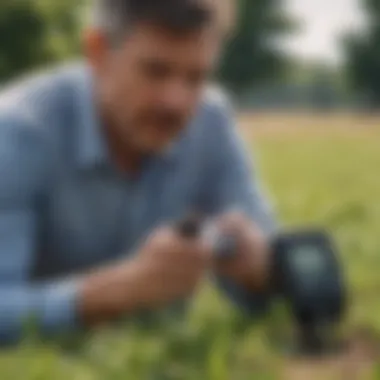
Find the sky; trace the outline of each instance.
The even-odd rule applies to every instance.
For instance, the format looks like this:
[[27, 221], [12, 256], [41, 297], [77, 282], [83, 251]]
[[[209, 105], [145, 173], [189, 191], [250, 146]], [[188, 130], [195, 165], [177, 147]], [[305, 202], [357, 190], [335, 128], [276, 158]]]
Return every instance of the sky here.
[[292, 52], [303, 58], [310, 59], [321, 59], [326, 60], [332, 63], [336, 63], [340, 61], [341, 55], [339, 48], [339, 35], [344, 31], [351, 28], [358, 28], [362, 23], [364, 17], [359, 5], [359, 0], [286, 0], [287, 4], [287, 10], [301, 22], [301, 31], [292, 37], [286, 44]]

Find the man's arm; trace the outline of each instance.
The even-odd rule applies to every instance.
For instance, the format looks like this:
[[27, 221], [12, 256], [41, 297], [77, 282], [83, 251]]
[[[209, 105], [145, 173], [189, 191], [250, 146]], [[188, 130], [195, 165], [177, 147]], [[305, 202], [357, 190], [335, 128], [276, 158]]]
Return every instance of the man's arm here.
[[0, 343], [12, 343], [22, 339], [31, 322], [32, 328], [42, 335], [53, 335], [76, 331], [86, 326], [90, 326], [119, 316], [123, 312], [134, 311], [145, 300], [141, 290], [142, 277], [141, 271], [137, 270], [135, 261], [122, 262], [69, 279], [60, 279], [36, 283], [28, 281], [32, 269], [38, 234], [38, 201], [45, 195], [50, 171], [49, 164], [53, 161], [46, 137], [38, 127], [31, 125], [30, 120], [12, 113], [11, 115], [0, 114], [0, 291]]
[[[208, 196], [207, 207], [212, 214], [219, 215], [231, 211], [241, 210], [266, 236], [270, 236], [276, 229], [276, 223], [271, 207], [262, 190], [256, 169], [252, 161], [252, 156], [243, 142], [236, 127], [234, 117], [228, 103], [224, 102], [213, 109], [213, 114], [210, 118], [213, 130], [213, 139], [209, 142], [214, 145], [208, 150], [214, 154], [208, 156], [208, 183], [206, 187]], [[257, 293], [253, 294], [230, 280], [219, 276], [216, 280], [218, 284], [236, 304], [251, 313], [255, 313], [265, 310], [269, 298], [264, 294]]]
[[12, 343], [22, 339], [29, 325], [41, 335], [53, 335], [76, 331], [84, 327], [93, 325], [119, 316], [124, 312], [134, 311], [145, 301], [149, 294], [145, 297], [141, 289], [145, 278], [136, 267], [136, 260], [114, 264], [70, 279], [59, 279], [36, 283], [30, 281], [29, 277], [32, 270], [38, 234], [38, 202], [46, 193], [50, 168], [48, 166], [52, 160], [45, 134], [23, 116], [17, 116], [13, 113], [5, 115], [0, 113], [0, 291], [0, 343]]
[[10, 343], [18, 341], [23, 338], [26, 328], [31, 322], [34, 330], [43, 335], [53, 335], [71, 332], [117, 317], [123, 312], [134, 311], [145, 300], [141, 290], [143, 281], [141, 271], [137, 270], [135, 261], [122, 262], [69, 279], [47, 281], [42, 283], [31, 283], [29, 279], [33, 264], [38, 234], [38, 201], [45, 195], [50, 171], [49, 164], [53, 162], [46, 135], [23, 116], [16, 116], [6, 111], [6, 115], [0, 113], [0, 288], [0, 343]]
[[70, 328], [77, 323], [75, 311], [77, 296], [77, 285], [72, 282], [59, 281], [41, 285], [28, 285], [28, 279], [33, 261], [37, 223], [36, 203], [43, 190], [48, 161], [46, 158], [45, 145], [35, 129], [27, 127], [25, 122], [20, 121], [18, 117], [1, 114], [0, 119], [0, 268], [0, 342], [12, 341], [19, 338], [29, 319], [38, 320], [44, 331], [48, 332], [60, 329]]
[[277, 228], [274, 213], [261, 184], [257, 168], [254, 162], [252, 147], [245, 143], [237, 127], [234, 113], [227, 99], [222, 98], [217, 100], [217, 105], [210, 107], [209, 119], [211, 135], [208, 139], [207, 150], [205, 157], [207, 168], [206, 190], [207, 194], [207, 202], [206, 209], [217, 215], [230, 209], [241, 209], [258, 225], [265, 234], [272, 234]]

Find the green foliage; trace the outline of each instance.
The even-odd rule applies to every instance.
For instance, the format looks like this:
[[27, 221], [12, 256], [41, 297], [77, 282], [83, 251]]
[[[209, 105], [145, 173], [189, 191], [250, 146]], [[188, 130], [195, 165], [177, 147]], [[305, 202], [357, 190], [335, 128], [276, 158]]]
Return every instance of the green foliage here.
[[239, 14], [236, 33], [226, 51], [220, 70], [219, 76], [224, 83], [233, 90], [239, 92], [248, 89], [254, 85], [281, 77], [284, 71], [286, 61], [283, 55], [275, 45], [277, 39], [289, 31], [292, 26], [281, 7], [282, 0], [259, 0], [255, 1], [247, 0], [239, 0]]
[[53, 54], [55, 60], [63, 60], [76, 54], [79, 54], [81, 50], [80, 31], [83, 20], [83, 16], [86, 3], [84, 0], [67, 0], [63, 1], [41, 0], [34, 0], [38, 5], [39, 10], [43, 17], [45, 22], [47, 31], [46, 36], [46, 43], [49, 49]]
[[46, 33], [46, 27], [43, 17], [39, 12], [34, 1], [1, 0], [0, 6], [0, 81], [14, 76], [31, 67], [37, 66], [46, 61], [49, 57], [49, 53], [44, 42]]
[[334, 105], [335, 93], [336, 86], [334, 74], [330, 67], [327, 65], [321, 64], [317, 64], [314, 68], [313, 72], [312, 89], [312, 100], [315, 109], [321, 112], [327, 112], [332, 109]]
[[79, 51], [80, 6], [82, 2], [70, 0], [62, 1], [40, 0], [1, 0], [0, 5], [0, 83], [37, 67], [64, 59], [71, 56]]
[[362, 2], [367, 12], [368, 25], [365, 31], [357, 34], [352, 34], [347, 36], [344, 42], [347, 54], [347, 71], [350, 83], [354, 89], [363, 92], [372, 107], [380, 108], [380, 52], [378, 48], [380, 44], [380, 0], [363, 0]]

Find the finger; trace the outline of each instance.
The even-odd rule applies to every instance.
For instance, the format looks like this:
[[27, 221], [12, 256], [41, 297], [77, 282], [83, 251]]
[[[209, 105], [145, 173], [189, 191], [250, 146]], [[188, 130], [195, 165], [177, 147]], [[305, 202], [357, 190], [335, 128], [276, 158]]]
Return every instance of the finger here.
[[240, 230], [240, 229], [244, 228], [250, 223], [247, 217], [241, 212], [236, 211], [226, 214], [225, 214], [220, 217], [216, 220], [217, 227], [224, 231], [231, 231], [231, 232]]
[[198, 238], [193, 244], [191, 248], [192, 251], [200, 262], [203, 263], [201, 264], [207, 266], [211, 263], [213, 256], [213, 246], [211, 242], [207, 240], [202, 238]]

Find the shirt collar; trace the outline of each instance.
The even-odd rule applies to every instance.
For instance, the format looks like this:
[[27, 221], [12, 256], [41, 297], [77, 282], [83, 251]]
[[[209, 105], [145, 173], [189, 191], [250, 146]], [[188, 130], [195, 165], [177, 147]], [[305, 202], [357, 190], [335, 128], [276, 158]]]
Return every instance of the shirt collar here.
[[[96, 108], [94, 97], [94, 86], [91, 68], [84, 65], [82, 68], [80, 78], [78, 78], [75, 85], [79, 87], [76, 93], [78, 98], [77, 103], [79, 119], [78, 132], [78, 158], [81, 166], [88, 168], [111, 163], [106, 141], [101, 129], [101, 123]], [[168, 164], [174, 163], [180, 152], [180, 139], [172, 144], [168, 149], [157, 157], [154, 157]]]
[[94, 90], [92, 77], [92, 73], [89, 67], [84, 66], [77, 81], [78, 90], [76, 91], [78, 112], [78, 134], [77, 147], [79, 163], [84, 167], [90, 167], [99, 165], [108, 161], [109, 159], [105, 138], [102, 134], [99, 117], [98, 117], [94, 100]]

